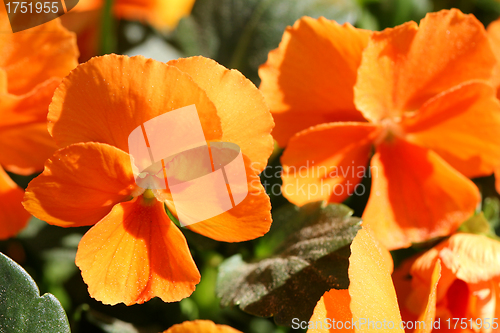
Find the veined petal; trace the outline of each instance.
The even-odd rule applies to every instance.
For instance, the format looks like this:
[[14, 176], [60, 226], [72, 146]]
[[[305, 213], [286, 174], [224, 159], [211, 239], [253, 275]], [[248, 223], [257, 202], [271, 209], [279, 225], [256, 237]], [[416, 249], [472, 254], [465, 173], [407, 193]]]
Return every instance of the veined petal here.
[[[392, 260], [387, 250], [380, 245], [368, 228], [364, 227], [359, 230], [351, 245], [351, 255], [349, 259], [349, 294], [351, 298], [350, 308], [352, 312], [353, 321], [367, 320], [368, 319], [375, 322], [391, 322], [395, 324], [391, 331], [400, 332], [405, 332], [400, 327], [401, 318], [395, 291], [391, 276]], [[377, 329], [374, 325], [367, 327], [363, 327], [363, 332], [380, 332], [380, 327]]]
[[293, 203], [300, 206], [312, 201], [324, 200], [331, 202], [341, 202], [354, 193], [357, 185], [364, 176], [374, 140], [380, 131], [377, 126], [367, 123], [330, 123], [316, 126], [299, 133], [292, 138], [281, 159], [284, 168], [282, 189], [285, 197]]
[[31, 213], [40, 219], [52, 224], [65, 227], [71, 227], [95, 224], [109, 213], [115, 204], [130, 199], [133, 192], [138, 191], [131, 167], [129, 155], [119, 149], [105, 144], [95, 143], [79, 143], [59, 150], [46, 163], [44, 172], [32, 181], [27, 188], [24, 203], [25, 208]]
[[21, 203], [24, 193], [24, 191], [15, 184], [0, 165], [0, 239], [5, 239], [16, 235], [20, 230], [24, 228], [30, 218], [30, 214], [24, 209]]
[[491, 280], [500, 276], [500, 242], [481, 235], [461, 233], [457, 233], [435, 247], [433, 253], [438, 254], [432, 256], [428, 255], [424, 255], [417, 260], [412, 268], [412, 273], [421, 276], [425, 276], [427, 267], [437, 260], [441, 260], [443, 266], [450, 270], [454, 277], [459, 279], [467, 283], [478, 283]]
[[111, 212], [94, 226], [85, 234], [80, 242], [76, 257], [76, 265], [81, 269], [83, 279], [89, 288], [89, 294], [96, 299], [106, 304], [124, 303], [128, 305], [144, 303], [154, 297], [159, 297], [166, 302], [179, 301], [192, 293], [200, 279], [200, 275], [192, 258], [185, 239], [180, 231], [169, 219], [165, 212], [163, 204], [155, 200], [151, 203], [145, 203], [143, 198], [139, 197], [130, 202], [121, 203], [114, 206]]
[[241, 332], [229, 326], [225, 325], [216, 324], [209, 320], [196, 320], [192, 321], [187, 321], [180, 324], [177, 324], [162, 333], [241, 333]]
[[500, 105], [497, 99], [495, 90], [488, 84], [481, 82], [470, 82], [456, 87], [439, 95], [425, 103], [414, 116], [403, 118], [402, 127], [407, 134], [406, 139], [411, 142], [431, 149], [438, 154], [453, 167], [469, 178], [490, 175], [496, 166], [500, 165]]
[[377, 238], [389, 249], [395, 249], [410, 246], [412, 242], [422, 242], [436, 237], [449, 235], [458, 228], [460, 224], [472, 215], [480, 199], [479, 191], [472, 182], [454, 169], [432, 151], [396, 138], [391, 142], [384, 142], [379, 145], [371, 163], [372, 186], [369, 200], [363, 214], [363, 220], [365, 224], [370, 226]]
[[[308, 329], [307, 333], [323, 333], [346, 332], [354, 332], [354, 329], [351, 327], [353, 315], [350, 309], [351, 298], [348, 290], [340, 290], [332, 289], [325, 293], [318, 302], [311, 317], [310, 322], [314, 323], [314, 328]], [[327, 318], [329, 319], [331, 327], [329, 330]], [[342, 325], [335, 323], [337, 322], [342, 322]], [[335, 322], [330, 321], [334, 318]], [[345, 327], [348, 322], [348, 328]]]
[[181, 72], [178, 68], [140, 56], [130, 58], [125, 56], [108, 55], [101, 57], [97, 57], [79, 66], [66, 77], [56, 91], [49, 109], [49, 131], [59, 146], [63, 147], [73, 143], [94, 141], [110, 144], [128, 153], [128, 137], [133, 130], [145, 122], [157, 116], [195, 103], [206, 141], [221, 139], [222, 133], [216, 107], [209, 99], [205, 91], [197, 85], [189, 75]]
[[220, 119], [223, 133], [221, 141], [235, 143], [240, 147], [244, 155], [250, 159], [254, 168], [261, 172], [265, 167], [274, 147], [273, 139], [270, 133], [274, 125], [273, 119], [261, 93], [256, 87], [237, 70], [229, 70], [210, 59], [202, 57], [193, 57], [171, 61], [166, 64], [179, 68], [183, 72], [189, 74], [194, 81], [206, 92], [209, 98], [214, 104]]
[[355, 88], [355, 105], [368, 120], [377, 121], [387, 117], [401, 116], [405, 111], [415, 111], [426, 101], [436, 95], [468, 80], [479, 79], [490, 80], [496, 61], [483, 25], [472, 15], [466, 15], [455, 9], [428, 14], [420, 23], [420, 27], [414, 22], [409, 22], [395, 28], [388, 29], [372, 35], [363, 55]]
[[361, 61], [361, 54], [366, 45], [371, 32], [355, 28], [348, 24], [340, 25], [334, 21], [328, 20], [322, 17], [318, 19], [304, 17], [286, 30], [278, 48], [270, 52], [266, 63], [259, 68], [259, 75], [262, 80], [260, 87], [275, 117], [276, 125], [273, 135], [278, 142], [280, 146], [286, 146], [288, 140], [294, 134], [311, 126], [334, 121], [364, 121], [363, 115], [354, 107], [353, 87], [356, 81], [358, 68]]
[[77, 61], [79, 53], [76, 44], [76, 36], [64, 28], [58, 19], [54, 20], [30, 29], [16, 33], [0, 33], [0, 67], [6, 72], [8, 80], [8, 92], [17, 95], [22, 95], [28, 93], [38, 85], [54, 77], [61, 78], [67, 75], [71, 70], [77, 66]]
[[[270, 200], [261, 183], [257, 171], [252, 168], [251, 163], [247, 158], [244, 158], [247, 178], [248, 190], [247, 196], [237, 205], [233, 208], [219, 215], [199, 223], [188, 225], [187, 228], [205, 236], [219, 241], [232, 242], [239, 242], [254, 239], [263, 235], [269, 231], [272, 221]], [[168, 202], [166, 206], [171, 207]]]

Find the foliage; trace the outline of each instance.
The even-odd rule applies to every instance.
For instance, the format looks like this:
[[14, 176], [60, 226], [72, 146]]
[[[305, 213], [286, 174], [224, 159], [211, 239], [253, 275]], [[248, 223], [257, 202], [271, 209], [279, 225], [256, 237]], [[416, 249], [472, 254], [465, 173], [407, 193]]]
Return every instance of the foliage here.
[[257, 262], [245, 263], [240, 255], [234, 255], [220, 265], [217, 291], [224, 306], [237, 304], [245, 311], [258, 316], [274, 316], [276, 323], [290, 326], [293, 318], [309, 319], [316, 304], [325, 291], [334, 288], [347, 290], [348, 284], [347, 270], [350, 251], [348, 246], [360, 228], [360, 219], [351, 217], [352, 211], [346, 206], [316, 202], [300, 208], [293, 206], [286, 206], [276, 213], [272, 230], [260, 240], [261, 247], [265, 245], [271, 256]]

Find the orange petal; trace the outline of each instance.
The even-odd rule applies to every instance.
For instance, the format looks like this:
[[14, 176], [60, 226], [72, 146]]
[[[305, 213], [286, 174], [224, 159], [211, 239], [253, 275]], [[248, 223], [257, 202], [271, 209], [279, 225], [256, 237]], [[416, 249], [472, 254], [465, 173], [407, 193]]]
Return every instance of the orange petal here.
[[229, 326], [216, 324], [211, 321], [207, 320], [197, 320], [193, 321], [187, 321], [180, 324], [177, 324], [162, 333], [241, 333], [241, 332]]
[[77, 12], [95, 10], [101, 8], [103, 4], [103, 0], [79, 0], [78, 4], [71, 10]]
[[456, 279], [457, 278], [468, 283], [479, 283], [500, 277], [500, 242], [494, 240], [482, 235], [460, 233], [452, 235], [448, 240], [441, 243], [434, 248], [437, 252], [439, 256], [423, 256], [416, 261], [412, 269], [412, 273], [422, 276], [429, 265], [438, 258], [441, 260], [443, 266], [450, 270]]
[[5, 169], [18, 174], [30, 174], [43, 169], [44, 162], [53, 154], [56, 149], [55, 143], [48, 133], [46, 123], [36, 123], [13, 127], [1, 131], [0, 142], [1, 151], [0, 152], [0, 164], [4, 165]]
[[294, 134], [311, 126], [334, 121], [363, 121], [364, 119], [354, 106], [353, 87], [356, 81], [357, 72], [361, 59], [361, 54], [366, 45], [371, 32], [355, 28], [348, 24], [340, 25], [334, 21], [330, 21], [322, 17], [318, 19], [304, 17], [286, 30], [278, 48], [270, 52], [266, 63], [260, 67], [259, 74], [262, 81], [260, 88], [275, 116], [276, 128], [272, 134], [281, 146], [285, 146], [290, 137]]
[[351, 297], [348, 290], [340, 290], [332, 289], [324, 294], [318, 302], [314, 310], [314, 312], [309, 322], [312, 322], [314, 327], [309, 328], [307, 333], [322, 333], [345, 332], [354, 332], [354, 330], [351, 326], [353, 317], [350, 308]]
[[55, 143], [50, 136], [47, 130], [46, 117], [47, 119], [48, 106], [52, 98], [53, 93], [60, 81], [57, 77], [44, 82], [28, 93], [20, 96], [16, 96], [8, 93], [0, 94], [0, 145], [2, 148], [0, 151], [0, 163], [8, 170], [15, 173], [27, 175], [42, 170], [45, 161], [56, 149]]
[[450, 235], [461, 223], [471, 216], [480, 200], [479, 192], [476, 186], [468, 179], [451, 167], [434, 152], [399, 139], [389, 142], [385, 142], [379, 145], [371, 163], [372, 185], [370, 196], [363, 215], [364, 223], [370, 226], [377, 238], [390, 250], [410, 246], [412, 242], [423, 242], [435, 237]]
[[[362, 323], [364, 320], [365, 324], [359, 328], [364, 332], [380, 332], [382, 327], [377, 327], [377, 322], [386, 325], [386, 331], [405, 332], [400, 327], [401, 319], [394, 287], [390, 276], [392, 264], [388, 251], [380, 245], [368, 228], [364, 227], [363, 229], [359, 230], [351, 245], [351, 255], [349, 261], [349, 277], [350, 283], [349, 288], [349, 292], [351, 299], [350, 308], [352, 312], [353, 321]], [[375, 323], [369, 326], [369, 320]], [[393, 327], [390, 326], [392, 321]]]
[[[0, 131], [7, 127], [9, 127], [31, 123], [42, 123], [46, 125], [47, 119], [48, 108], [55, 90], [60, 83], [61, 79], [57, 78], [52, 78], [39, 85], [28, 93], [20, 96], [13, 95], [6, 92], [4, 93], [0, 93]], [[1, 76], [2, 71], [0, 71]]]
[[0, 166], [0, 239], [5, 239], [16, 235], [20, 230], [24, 228], [30, 218], [30, 214], [23, 208], [21, 203], [24, 193], [25, 192], [13, 182], [4, 170]]
[[417, 319], [419, 313], [414, 314], [411, 310], [413, 309], [411, 305], [409, 307], [407, 301], [412, 290], [413, 289], [412, 284], [413, 279], [410, 273], [411, 268], [413, 264], [417, 258], [417, 256], [413, 256], [404, 260], [393, 272], [392, 277], [398, 300], [400, 307], [401, 316], [404, 321], [413, 320]]
[[[254, 239], [261, 236], [268, 232], [272, 221], [270, 200], [261, 183], [257, 172], [252, 168], [249, 160], [245, 158], [245, 165], [247, 177], [248, 189], [248, 193], [243, 201], [233, 208], [219, 215], [199, 223], [188, 225], [187, 228], [195, 232], [219, 241], [232, 242], [239, 242]], [[172, 205], [167, 202], [169, 208]]]
[[380, 130], [377, 126], [366, 123], [330, 123], [316, 126], [299, 133], [292, 138], [281, 159], [284, 168], [282, 189], [285, 197], [293, 203], [300, 206], [312, 201], [324, 200], [331, 202], [341, 202], [354, 193], [360, 192], [356, 186], [364, 176], [374, 140]]
[[[437, 292], [437, 303], [439, 303], [446, 299], [448, 291], [453, 283], [457, 280], [452, 270], [443, 264], [439, 257], [439, 245], [431, 249], [418, 257], [413, 263], [411, 267], [410, 274], [412, 277], [411, 286], [410, 290], [426, 288], [432, 284], [432, 279], [433, 271], [438, 261], [441, 263], [441, 272]], [[408, 298], [406, 302], [407, 307], [416, 314], [420, 308], [416, 307], [411, 298]]]
[[245, 155], [253, 162], [252, 167], [261, 172], [265, 167], [274, 147], [273, 140], [270, 133], [274, 125], [273, 119], [265, 102], [262, 95], [254, 85], [239, 72], [235, 70], [229, 70], [210, 59], [202, 57], [192, 57], [185, 59], [181, 59], [168, 62], [168, 64], [177, 67], [183, 72], [189, 74], [192, 78], [206, 93], [217, 109], [217, 113], [220, 118], [223, 134], [221, 141], [236, 143]]
[[76, 257], [76, 265], [81, 269], [83, 279], [88, 286], [89, 294], [94, 298], [106, 304], [124, 303], [128, 305], [144, 303], [154, 297], [159, 297], [166, 302], [178, 301], [190, 295], [194, 290], [196, 285], [200, 280], [200, 275], [192, 258], [185, 239], [179, 229], [170, 221], [165, 212], [163, 204], [155, 200], [148, 204], [141, 196], [130, 202], [122, 203], [115, 205], [110, 213], [89, 230], [83, 237], [79, 245]]
[[171, 29], [175, 28], [182, 17], [189, 15], [194, 4], [195, 0], [125, 0], [127, 1], [119, 0], [115, 2], [114, 11], [115, 15], [130, 20], [145, 20], [157, 28], [167, 28]]
[[500, 165], [500, 114], [500, 105], [491, 86], [481, 82], [469, 82], [442, 93], [424, 104], [413, 117], [403, 118], [402, 124], [405, 131], [407, 140], [421, 146], [429, 148], [438, 154], [453, 167], [469, 178], [490, 175], [495, 167]]
[[490, 80], [496, 60], [493, 54], [483, 25], [472, 15], [466, 15], [455, 9], [426, 14], [419, 27], [412, 21], [392, 29], [387, 29], [382, 32], [373, 34], [364, 52], [358, 75], [358, 80], [355, 87], [355, 104], [368, 120], [376, 121], [391, 116], [399, 116], [405, 111], [414, 111], [430, 98], [465, 81], [475, 79]]
[[40, 219], [52, 224], [67, 227], [92, 225], [96, 223], [109, 213], [115, 204], [130, 199], [133, 192], [137, 191], [131, 166], [129, 155], [114, 147], [105, 144], [95, 143], [84, 143], [72, 145], [59, 150], [46, 163], [44, 172], [30, 183], [27, 189], [24, 201], [24, 205], [27, 210]]
[[426, 290], [422, 291], [422, 295], [425, 295], [428, 299], [424, 310], [419, 317], [418, 320], [419, 324], [423, 322], [423, 325], [419, 325], [415, 331], [415, 333], [429, 333], [433, 330], [433, 326], [436, 315], [436, 311], [437, 289], [438, 283], [441, 276], [441, 265], [439, 260], [438, 260], [433, 271], [431, 279], [431, 285]]
[[500, 89], [500, 65], [498, 62], [500, 62], [500, 19], [497, 19], [489, 24], [487, 28], [487, 33], [490, 40], [492, 49], [497, 59], [497, 64], [494, 69], [493, 74], [492, 82], [495, 88], [497, 88], [497, 96], [500, 96], [499, 87]]
[[101, 19], [103, 14], [102, 8], [103, 0], [79, 0], [78, 4], [70, 11], [60, 17], [63, 26], [69, 30], [77, 34], [77, 42], [80, 53], [79, 62], [81, 63], [86, 62], [99, 54], [99, 38], [102, 27]]
[[109, 55], [101, 57], [97, 57], [79, 66], [66, 77], [56, 91], [49, 109], [49, 131], [59, 146], [63, 147], [73, 143], [93, 141], [110, 144], [128, 153], [128, 137], [131, 132], [146, 121], [172, 110], [195, 104], [198, 112], [203, 130], [207, 141], [220, 139], [221, 135], [220, 123], [216, 109], [203, 89], [198, 86], [189, 75], [172, 66], [140, 56], [130, 58], [126, 56]]
[[[75, 35], [64, 28], [58, 19], [57, 19], [27, 30], [16, 33], [0, 33], [0, 68], [4, 69], [8, 78], [8, 92], [12, 94], [19, 95], [25, 94], [29, 92], [38, 85], [54, 77], [62, 78], [68, 74], [73, 68], [77, 66], [78, 52]], [[28, 71], [26, 66], [29, 66]]]

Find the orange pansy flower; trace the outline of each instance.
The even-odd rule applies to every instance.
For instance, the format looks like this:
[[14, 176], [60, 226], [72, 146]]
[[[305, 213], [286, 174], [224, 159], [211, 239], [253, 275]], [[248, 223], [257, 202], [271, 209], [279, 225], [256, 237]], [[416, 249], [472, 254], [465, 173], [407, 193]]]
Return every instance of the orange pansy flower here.
[[[156, 28], [162, 30], [173, 30], [177, 25], [181, 18], [189, 15], [194, 4], [195, 0], [113, 0], [113, 13], [117, 18], [135, 21], [135, 20], [149, 23]], [[105, 0], [79, 0], [78, 5], [68, 13], [61, 17], [64, 26], [78, 34], [78, 44], [82, 53], [81, 60], [86, 61], [97, 54], [100, 30], [102, 18], [102, 8]]]
[[79, 245], [76, 260], [91, 296], [107, 304], [124, 303], [128, 305], [144, 302], [156, 296], [167, 302], [178, 301], [192, 293], [200, 278], [183, 235], [167, 215], [164, 204], [175, 214], [175, 208], [168, 190], [146, 190], [136, 186], [128, 152], [128, 136], [134, 129], [154, 117], [185, 106], [195, 104], [207, 142], [220, 141], [236, 143], [241, 149], [245, 163], [249, 194], [240, 204], [224, 213], [202, 222], [186, 226], [191, 230], [220, 241], [235, 242], [253, 239], [266, 233], [271, 225], [270, 203], [258, 177], [273, 149], [273, 142], [270, 133], [274, 123], [262, 96], [258, 89], [238, 71], [228, 70], [214, 61], [203, 57], [195, 57], [162, 63], [142, 57], [131, 57], [110, 55], [92, 59], [76, 68], [57, 89], [48, 115], [50, 133], [60, 148], [46, 164], [44, 172], [30, 183], [25, 196], [24, 207], [34, 215], [51, 224], [65, 227], [94, 225], [83, 237]]
[[209, 320], [197, 320], [193, 321], [187, 321], [180, 324], [177, 324], [162, 333], [241, 333], [241, 332], [229, 326], [225, 325], [216, 324]]
[[445, 10], [425, 16], [419, 26], [414, 22], [370, 34], [347, 25], [342, 26], [324, 19], [303, 18], [287, 31], [278, 49], [271, 52], [267, 63], [260, 68], [261, 88], [276, 118], [278, 143], [288, 145], [282, 157], [284, 194], [293, 204], [301, 205], [313, 201], [341, 202], [354, 193], [362, 193], [365, 188], [356, 189], [364, 175], [373, 147], [375, 151], [368, 171], [372, 178], [372, 188], [363, 218], [384, 245], [391, 249], [404, 247], [436, 237], [450, 234], [473, 212], [479, 200], [479, 191], [468, 178], [489, 175], [500, 162], [500, 108], [493, 89], [488, 83], [496, 62], [484, 28], [472, 15], [465, 15], [457, 10]]
[[[500, 307], [498, 303], [500, 299], [500, 242], [481, 235], [459, 233], [452, 236], [417, 258], [410, 259], [403, 263], [394, 274], [394, 281], [402, 309], [403, 320], [412, 320], [421, 316], [425, 300], [424, 291], [432, 279], [432, 272], [436, 264], [440, 262], [442, 267], [441, 276], [436, 289], [436, 300], [432, 309], [436, 314], [436, 319], [439, 323], [442, 331], [454, 330], [466, 332], [491, 332], [500, 330]], [[452, 318], [459, 318], [458, 322]]]
[[[308, 332], [325, 333], [342, 331], [377, 332], [404, 332], [406, 327], [413, 327], [415, 323], [403, 322], [400, 313], [393, 283], [391, 277], [393, 266], [392, 258], [387, 250], [378, 243], [370, 229], [365, 227], [359, 230], [351, 245], [351, 255], [349, 259], [349, 267], [348, 271], [350, 284], [348, 290], [339, 290], [333, 289], [325, 293], [316, 306], [313, 314], [308, 324]], [[440, 267], [438, 263], [432, 274], [432, 281], [427, 286], [422, 296], [426, 301], [423, 313], [419, 320], [422, 324], [407, 331], [424, 332], [430, 332], [434, 321], [435, 291], [440, 275]]]
[[[55, 89], [60, 82], [77, 64], [78, 53], [75, 36], [62, 27], [58, 19], [23, 32], [0, 34], [0, 239], [11, 237], [24, 227], [30, 215], [24, 210], [21, 204], [23, 192], [9, 177], [4, 170], [23, 175], [28, 175], [41, 170], [46, 159], [52, 155], [56, 147], [47, 130], [46, 118], [49, 104]], [[4, 5], [0, 3], [0, 31], [11, 31]]]

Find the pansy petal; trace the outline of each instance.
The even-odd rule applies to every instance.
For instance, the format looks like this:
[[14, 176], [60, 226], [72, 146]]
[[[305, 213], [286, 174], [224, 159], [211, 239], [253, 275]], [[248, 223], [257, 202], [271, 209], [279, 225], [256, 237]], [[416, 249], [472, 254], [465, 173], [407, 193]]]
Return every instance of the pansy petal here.
[[493, 72], [492, 82], [494, 86], [497, 90], [497, 96], [500, 96], [499, 92], [500, 84], [500, 26], [500, 19], [497, 19], [489, 24], [487, 28], [487, 33], [490, 40], [492, 49], [497, 59], [497, 64]]
[[52, 224], [65, 227], [92, 225], [96, 223], [109, 213], [115, 204], [131, 198], [132, 193], [137, 190], [130, 162], [129, 155], [114, 147], [105, 144], [95, 143], [82, 143], [72, 145], [57, 151], [46, 163], [44, 172], [32, 181], [27, 188], [24, 203], [25, 208], [38, 218]]
[[[395, 326], [389, 327], [391, 331], [400, 332], [405, 332], [399, 326], [401, 319], [394, 287], [391, 277], [390, 267], [392, 267], [391, 259], [387, 257], [388, 251], [380, 245], [368, 228], [364, 227], [359, 230], [351, 245], [351, 255], [349, 259], [349, 292], [351, 299], [350, 308], [352, 312], [354, 321], [369, 320], [376, 322], [392, 322]], [[363, 332], [381, 332], [381, 327], [368, 326], [362, 327]]]
[[28, 221], [30, 215], [23, 207], [21, 203], [24, 193], [24, 191], [15, 184], [10, 178], [4, 170], [0, 166], [0, 239], [5, 239], [16, 235], [20, 230], [24, 228]]
[[200, 279], [200, 275], [192, 258], [185, 239], [180, 231], [169, 219], [164, 210], [164, 205], [155, 199], [149, 203], [145, 202], [143, 198], [139, 197], [130, 202], [121, 203], [114, 206], [111, 212], [88, 231], [80, 241], [76, 257], [76, 265], [81, 269], [83, 279], [89, 288], [89, 294], [96, 299], [106, 304], [124, 303], [128, 305], [144, 303], [154, 297], [159, 297], [166, 302], [179, 301], [192, 293]]
[[3, 116], [0, 119], [0, 131], [3, 131], [3, 128], [30, 123], [43, 123], [47, 127], [47, 118], [48, 108], [55, 90], [60, 83], [61, 79], [57, 78], [52, 78], [39, 85], [28, 93], [20, 96], [13, 95], [8, 93], [4, 93], [0, 94], [0, 107]]
[[276, 114], [276, 128], [272, 134], [281, 146], [285, 146], [289, 138], [295, 133], [314, 125], [336, 121], [363, 121], [364, 119], [353, 103], [353, 87], [356, 81], [358, 67], [360, 63], [362, 51], [366, 45], [371, 32], [355, 28], [348, 24], [340, 25], [334, 21], [328, 20], [322, 17], [318, 19], [304, 17], [286, 30], [278, 48], [270, 52], [266, 63], [260, 67], [259, 74], [262, 81], [260, 87], [272, 112]]
[[8, 79], [8, 92], [12, 94], [19, 95], [25, 94], [29, 92], [38, 85], [49, 79], [56, 77], [61, 78], [67, 75], [78, 63], [77, 61], [79, 53], [76, 45], [76, 36], [64, 28], [58, 19], [57, 19], [27, 30], [15, 33], [4, 33], [0, 34], [0, 67], [6, 71]]
[[220, 139], [222, 134], [216, 109], [204, 90], [199, 87], [188, 74], [182, 73], [178, 68], [140, 56], [130, 58], [125, 56], [108, 55], [101, 57], [97, 57], [79, 66], [66, 77], [56, 91], [49, 109], [49, 131], [59, 146], [63, 147], [73, 143], [93, 141], [110, 144], [128, 153], [128, 137], [133, 130], [145, 122], [157, 116], [195, 103], [205, 137], [207, 141]]
[[364, 52], [355, 88], [355, 104], [365, 117], [373, 121], [377, 121], [389, 116], [398, 116], [407, 111], [415, 111], [426, 101], [439, 93], [468, 80], [479, 79], [490, 80], [496, 61], [483, 25], [472, 15], [466, 15], [455, 9], [428, 14], [420, 23], [420, 28], [412, 21], [397, 27], [373, 34]]
[[414, 333], [429, 333], [433, 330], [433, 326], [436, 315], [437, 288], [439, 280], [441, 276], [441, 265], [439, 260], [438, 260], [433, 271], [431, 278], [431, 282], [430, 287], [426, 288], [422, 293], [427, 298], [427, 302], [424, 309], [418, 319], [417, 323], [424, 323], [418, 325]]
[[[308, 322], [312, 322], [314, 327], [309, 328], [307, 332], [310, 333], [322, 333], [345, 332], [354, 332], [354, 330], [351, 326], [353, 317], [350, 308], [351, 297], [348, 290], [340, 290], [332, 289], [324, 294], [318, 302], [315, 308], [312, 316]], [[333, 318], [336, 322], [331, 322]], [[328, 324], [330, 324], [330, 329], [328, 325]]]
[[122, 17], [129, 20], [145, 20], [157, 28], [166, 28], [171, 29], [175, 28], [182, 17], [189, 15], [194, 4], [195, 0], [150, 0], [146, 1], [142, 0], [128, 0], [126, 1], [118, 1], [115, 3], [114, 12], [118, 17]]
[[458, 228], [460, 224], [472, 215], [480, 199], [479, 191], [472, 182], [454, 169], [431, 150], [417, 146], [400, 139], [395, 139], [391, 142], [384, 142], [379, 145], [371, 163], [372, 185], [370, 197], [363, 215], [363, 222], [370, 226], [377, 238], [390, 250], [410, 246], [412, 242], [423, 242], [435, 237], [448, 235]]
[[281, 159], [284, 168], [282, 189], [285, 197], [293, 203], [300, 206], [312, 201], [324, 200], [331, 202], [341, 202], [354, 192], [358, 193], [356, 186], [364, 176], [374, 140], [379, 132], [379, 127], [368, 123], [330, 123], [316, 126], [299, 133], [292, 138]]
[[15, 173], [27, 175], [42, 170], [45, 162], [54, 152], [57, 149], [54, 141], [48, 133], [46, 123], [35, 123], [12, 127], [7, 129], [1, 130], [0, 143], [0, 163], [8, 170]]
[[213, 60], [202, 57], [192, 57], [185, 59], [174, 60], [167, 63], [178, 68], [183, 72], [189, 74], [193, 79], [206, 93], [217, 109], [217, 113], [220, 118], [223, 135], [220, 141], [236, 143], [243, 153], [253, 162], [252, 166], [260, 172], [265, 168], [267, 161], [273, 150], [274, 144], [270, 133], [275, 124], [262, 95], [252, 82], [247, 79], [237, 70], [228, 70]]
[[272, 221], [270, 200], [263, 187], [256, 171], [252, 169], [250, 161], [245, 158], [245, 166], [247, 178], [248, 192], [247, 196], [237, 205], [231, 209], [215, 217], [193, 224], [187, 226], [188, 229], [208, 237], [219, 241], [232, 242], [239, 242], [254, 239], [261, 236], [268, 232]]
[[437, 253], [437, 258], [432, 256], [423, 256], [417, 260], [412, 268], [412, 273], [422, 276], [426, 275], [426, 268], [435, 260], [440, 259], [443, 266], [450, 270], [454, 275], [457, 278], [468, 283], [477, 283], [491, 280], [500, 277], [500, 242], [494, 240], [482, 235], [459, 233], [453, 235], [448, 239], [438, 245], [434, 248]]
[[209, 320], [196, 320], [192, 321], [187, 321], [180, 324], [176, 324], [163, 333], [241, 333], [241, 332], [229, 326], [225, 325], [216, 324]]
[[414, 116], [403, 118], [402, 124], [408, 141], [431, 149], [438, 154], [453, 167], [469, 178], [490, 175], [495, 167], [500, 164], [500, 106], [493, 88], [485, 83], [479, 82], [469, 82], [442, 93], [424, 104]]
[[80, 0], [76, 6], [70, 11], [74, 11], [77, 12], [95, 10], [101, 8], [103, 4], [103, 0]]

